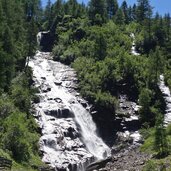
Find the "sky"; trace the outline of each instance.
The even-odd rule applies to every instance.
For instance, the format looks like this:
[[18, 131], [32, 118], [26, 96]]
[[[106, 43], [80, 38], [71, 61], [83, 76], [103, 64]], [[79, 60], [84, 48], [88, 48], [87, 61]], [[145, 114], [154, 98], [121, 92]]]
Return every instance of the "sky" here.
[[[153, 10], [154, 12], [158, 11], [160, 13], [158, 14], [164, 15], [166, 13], [170, 13], [171, 15], [171, 0], [150, 0], [150, 3], [153, 8], [154, 8]], [[126, 0], [128, 5], [132, 5], [138, 1], [136, 0]], [[76, 0], [81, 3], [84, 2], [86, 4], [87, 4], [89, 0]], [[45, 6], [47, 2], [47, 0], [42, 0], [43, 7], [44, 6]], [[123, 1], [124, 0], [118, 0], [118, 1], [120, 5]], [[57, 0], [51, 0], [52, 3], [56, 1]]]

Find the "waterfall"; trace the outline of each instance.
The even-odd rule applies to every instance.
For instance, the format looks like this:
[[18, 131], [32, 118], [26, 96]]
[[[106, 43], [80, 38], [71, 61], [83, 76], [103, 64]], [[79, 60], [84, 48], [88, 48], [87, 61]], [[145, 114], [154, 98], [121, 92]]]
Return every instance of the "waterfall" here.
[[79, 123], [80, 127], [81, 127], [83, 140], [86, 145], [87, 149], [98, 159], [102, 159], [106, 157], [110, 154], [110, 150], [109, 149], [104, 143], [101, 138], [97, 136], [96, 131], [96, 126], [92, 119], [91, 115], [79, 104], [74, 104], [73, 106], [72, 104], [72, 109], [75, 114], [75, 118], [77, 123]]
[[164, 121], [165, 125], [167, 125], [171, 123], [171, 93], [169, 89], [170, 88], [166, 86], [164, 80], [164, 76], [162, 75], [160, 75], [159, 87], [162, 93], [165, 100], [166, 105], [166, 109], [165, 113], [166, 112], [164, 117]]
[[131, 53], [136, 56], [141, 55], [136, 51], [135, 42], [135, 34], [133, 33], [131, 33], [130, 37], [134, 40], [132, 42]]
[[95, 124], [92, 119], [91, 115], [85, 107], [80, 102], [85, 100], [81, 98], [76, 90], [77, 87], [76, 82], [77, 80], [75, 71], [71, 68], [60, 63], [61, 62], [56, 62], [50, 59], [50, 53], [41, 52], [37, 52], [33, 59], [30, 59], [29, 66], [33, 69], [33, 74], [34, 86], [38, 88], [40, 92], [36, 95], [39, 96], [39, 100], [34, 105], [35, 111], [34, 115], [38, 124], [42, 131], [42, 135], [40, 139], [40, 150], [43, 154], [42, 160], [57, 170], [62, 169], [72, 171], [83, 171], [87, 165], [97, 159], [102, 159], [110, 155], [110, 149], [97, 134], [97, 129]]

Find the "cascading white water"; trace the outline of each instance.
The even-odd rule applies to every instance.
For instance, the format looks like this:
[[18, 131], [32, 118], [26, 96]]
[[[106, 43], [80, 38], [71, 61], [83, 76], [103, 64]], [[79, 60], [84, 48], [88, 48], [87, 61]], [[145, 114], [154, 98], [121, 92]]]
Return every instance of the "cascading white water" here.
[[35, 110], [35, 114], [34, 114], [39, 125], [42, 130], [42, 136], [40, 140], [40, 149], [43, 153], [43, 161], [58, 170], [63, 169], [73, 171], [81, 171], [96, 158], [98, 159], [102, 159], [110, 155], [110, 150], [108, 147], [96, 133], [96, 126], [92, 119], [90, 114], [80, 103], [80, 98], [77, 93], [74, 89], [76, 79], [76, 75], [74, 70], [69, 67], [62, 64], [49, 59], [50, 53], [38, 52], [34, 57], [34, 58], [30, 60], [29, 65], [33, 70], [33, 78], [35, 82], [35, 87], [38, 87], [40, 92], [38, 95], [40, 98], [40, 102], [34, 104]]
[[[138, 142], [141, 142], [142, 137], [138, 130], [134, 131], [125, 130], [123, 133], [118, 133], [122, 135], [120, 136], [127, 137], [131, 137], [133, 140], [133, 144], [135, 145], [139, 145], [140, 143]], [[136, 51], [135, 44], [135, 34], [133, 33], [131, 33], [130, 36], [133, 40], [132, 43], [131, 54], [137, 56], [141, 55]], [[137, 115], [134, 114], [132, 115], [128, 118], [125, 119], [126, 123], [128, 121], [138, 121], [139, 119]], [[134, 103], [133, 110], [134, 111], [138, 111], [141, 106], [137, 105], [137, 104], [132, 102], [133, 105]]]
[[133, 33], [131, 33], [130, 37], [134, 40], [132, 42], [131, 53], [136, 56], [141, 55], [136, 51], [135, 42], [135, 34]]
[[166, 112], [164, 117], [164, 121], [165, 125], [167, 125], [171, 123], [171, 93], [169, 89], [170, 88], [166, 86], [164, 80], [164, 76], [162, 75], [160, 75], [159, 87], [162, 93], [165, 100], [166, 105], [166, 109], [165, 113]]
[[71, 108], [75, 114], [75, 118], [77, 122], [80, 126], [82, 131], [83, 140], [86, 145], [87, 149], [98, 159], [102, 159], [108, 156], [109, 156], [110, 152], [109, 148], [105, 145], [101, 138], [97, 136], [96, 131], [96, 126], [92, 119], [91, 115], [79, 104], [73, 104]]

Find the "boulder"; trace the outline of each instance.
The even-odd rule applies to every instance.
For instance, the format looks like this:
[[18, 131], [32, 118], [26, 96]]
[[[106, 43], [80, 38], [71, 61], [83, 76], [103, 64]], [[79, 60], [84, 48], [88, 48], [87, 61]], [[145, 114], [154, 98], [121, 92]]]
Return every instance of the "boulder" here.
[[110, 156], [109, 158], [102, 160], [97, 161], [90, 164], [86, 169], [86, 171], [91, 171], [96, 170], [102, 168], [104, 168], [108, 162], [112, 161], [112, 159]]

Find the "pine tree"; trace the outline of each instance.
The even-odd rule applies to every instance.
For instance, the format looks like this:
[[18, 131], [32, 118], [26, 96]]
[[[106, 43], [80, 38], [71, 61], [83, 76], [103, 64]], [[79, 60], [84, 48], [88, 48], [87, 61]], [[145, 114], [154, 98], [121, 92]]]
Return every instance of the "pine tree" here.
[[45, 10], [45, 19], [47, 22], [47, 28], [45, 29], [49, 30], [51, 26], [53, 20], [52, 17], [52, 7], [51, 0], [48, 0]]
[[63, 1], [61, 0], [57, 0], [57, 1], [54, 6], [54, 11], [53, 9], [54, 15], [53, 14], [54, 17], [59, 16], [63, 16], [64, 14], [64, 10]]
[[159, 76], [162, 72], [164, 65], [163, 58], [159, 47], [156, 47], [155, 51], [150, 53], [149, 58], [149, 72], [148, 70], [149, 76], [149, 82], [154, 83], [152, 84], [157, 85]]
[[127, 2], [126, 1], [122, 1], [124, 2], [122, 3], [121, 8], [124, 14], [125, 22], [127, 25], [129, 22], [129, 16]]
[[164, 118], [162, 114], [158, 112], [157, 114], [155, 128], [155, 136], [154, 147], [156, 151], [157, 152], [159, 157], [162, 157], [167, 155], [168, 153], [168, 145], [167, 141], [166, 132], [164, 125]]
[[152, 7], [150, 5], [149, 0], [138, 0], [137, 3], [138, 3], [137, 6], [136, 17], [138, 22], [141, 23], [146, 19], [147, 19], [149, 15], [149, 11], [152, 11]]
[[140, 93], [139, 98], [139, 103], [141, 107], [139, 113], [140, 111], [140, 118], [143, 123], [146, 122], [150, 122], [151, 118], [152, 119], [150, 115], [151, 115], [150, 109], [151, 97], [151, 91], [149, 89], [145, 88], [143, 88]]
[[121, 8], [119, 9], [118, 10], [116, 14], [115, 19], [116, 24], [117, 24], [121, 25], [125, 23], [125, 17], [123, 12]]
[[118, 4], [117, 0], [107, 0], [107, 13], [110, 20], [116, 13], [118, 9]]
[[133, 21], [136, 21], [137, 19], [137, 7], [135, 3], [132, 8], [132, 17]]
[[107, 44], [105, 38], [104, 39], [104, 34], [100, 31], [97, 35], [96, 33], [95, 43], [95, 47], [94, 52], [97, 60], [102, 60], [106, 57], [107, 51], [106, 53], [107, 48]]
[[166, 13], [164, 17], [164, 21], [166, 36], [166, 40], [169, 40], [170, 39], [171, 31], [171, 17], [169, 13], [167, 15]]
[[105, 22], [106, 22], [107, 16], [107, 7], [105, 1], [106, 0], [91, 0], [89, 4], [89, 18], [92, 22], [92, 24], [101, 24]]

